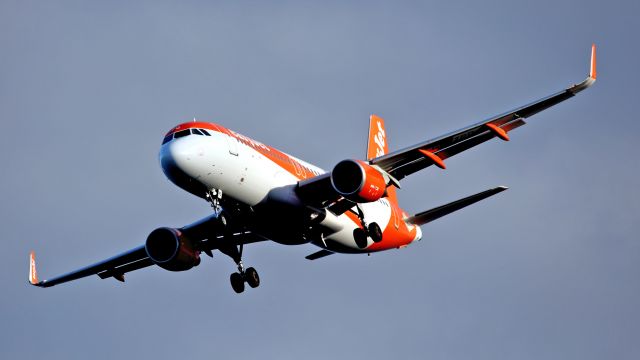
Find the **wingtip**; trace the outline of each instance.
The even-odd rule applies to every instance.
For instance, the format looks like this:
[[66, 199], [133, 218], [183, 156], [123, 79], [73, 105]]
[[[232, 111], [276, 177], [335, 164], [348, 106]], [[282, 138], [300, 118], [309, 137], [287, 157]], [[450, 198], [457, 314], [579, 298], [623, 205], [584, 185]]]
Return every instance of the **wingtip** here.
[[29, 278], [29, 283], [32, 285], [38, 286], [40, 283], [38, 279], [36, 266], [35, 257], [35, 252], [31, 250], [30, 255]]
[[592, 44], [591, 53], [590, 72], [589, 76], [595, 80], [597, 76], [596, 59], [596, 44], [594, 43]]
[[591, 52], [590, 67], [589, 76], [584, 80], [580, 83], [574, 85], [567, 89], [569, 91], [575, 95], [576, 94], [590, 87], [595, 83], [597, 75], [596, 60], [596, 45], [594, 42], [592, 45]]

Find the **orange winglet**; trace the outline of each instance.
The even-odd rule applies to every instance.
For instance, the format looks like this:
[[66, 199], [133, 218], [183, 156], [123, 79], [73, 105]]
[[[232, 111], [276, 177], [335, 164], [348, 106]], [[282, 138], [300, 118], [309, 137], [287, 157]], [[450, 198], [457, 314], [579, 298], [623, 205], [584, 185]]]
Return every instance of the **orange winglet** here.
[[594, 79], [596, 79], [597, 74], [596, 67], [596, 47], [595, 43], [593, 44], [592, 45], [591, 61], [590, 72], [590, 77]]
[[510, 140], [508, 136], [506, 131], [499, 127], [493, 124], [489, 123], [488, 123], [486, 124], [485, 124], [496, 136], [505, 141], [509, 141]]
[[30, 255], [30, 261], [29, 278], [29, 282], [33, 285], [35, 285], [39, 283], [39, 281], [37, 275], [35, 259], [35, 252], [31, 250]]
[[419, 149], [419, 152], [423, 154], [423, 155], [431, 160], [437, 166], [442, 169], [446, 169], [446, 166], [442, 159], [433, 153], [429, 151], [421, 149]]

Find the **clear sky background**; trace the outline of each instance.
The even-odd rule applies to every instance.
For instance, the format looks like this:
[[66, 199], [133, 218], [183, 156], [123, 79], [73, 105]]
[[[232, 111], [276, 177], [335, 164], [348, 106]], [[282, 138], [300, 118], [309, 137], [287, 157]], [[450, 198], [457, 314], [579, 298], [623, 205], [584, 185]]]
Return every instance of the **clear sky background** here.
[[[640, 286], [638, 112], [640, 2], [634, 1], [584, 1], [382, 2], [318, 2], [110, 1], [46, 1], [0, 0], [1, 242], [0, 359], [232, 358], [327, 359], [640, 359]], [[530, 119], [528, 125], [513, 132], [509, 143], [494, 140], [450, 160], [446, 171], [432, 167], [406, 179], [398, 196], [408, 212], [415, 213], [497, 185], [511, 186], [509, 191], [423, 227], [424, 240], [405, 249], [365, 256], [336, 255], [312, 262], [303, 259], [316, 248], [262, 243], [246, 248], [245, 263], [259, 269], [263, 285], [236, 296], [227, 279], [235, 268], [232, 260], [218, 253], [190, 272], [172, 273], [155, 267], [128, 274], [126, 283], [91, 277], [45, 290], [27, 286], [29, 249], [37, 251], [40, 277], [50, 277], [105, 258], [143, 243], [148, 233], [158, 226], [182, 226], [211, 213], [208, 204], [171, 184], [163, 175], [156, 156], [163, 136], [173, 125], [195, 118], [223, 125], [327, 169], [342, 159], [364, 156], [369, 113], [385, 117], [392, 150], [454, 130], [562, 89], [586, 78], [591, 42], [599, 44], [598, 81], [590, 90]]]

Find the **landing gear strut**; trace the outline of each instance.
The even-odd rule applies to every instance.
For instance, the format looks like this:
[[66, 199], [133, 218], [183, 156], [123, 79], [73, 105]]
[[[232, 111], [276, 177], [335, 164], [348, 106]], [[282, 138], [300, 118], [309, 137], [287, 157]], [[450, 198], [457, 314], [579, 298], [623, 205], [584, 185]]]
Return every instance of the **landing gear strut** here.
[[[240, 218], [245, 223], [251, 220], [252, 208], [245, 209], [241, 209], [223, 198], [222, 190], [218, 189], [211, 189], [205, 193], [207, 200], [217, 215], [218, 225], [222, 230], [224, 238], [223, 243], [224, 245], [219, 248], [220, 251], [233, 259], [237, 266], [238, 271], [230, 274], [230, 282], [233, 289], [236, 293], [241, 293], [244, 291], [246, 282], [251, 288], [257, 288], [260, 284], [260, 279], [258, 273], [255, 268], [250, 267], [245, 270], [242, 261], [243, 244], [236, 246], [234, 239], [234, 232], [239, 229], [235, 226], [233, 221], [230, 225], [229, 220], [236, 220]], [[210, 255], [210, 251], [206, 253]]]
[[215, 213], [217, 213], [222, 210], [221, 204], [222, 194], [222, 190], [217, 190], [219, 189], [212, 188], [205, 193], [206, 200], [209, 202]]
[[219, 249], [224, 253], [230, 256], [236, 263], [238, 271], [231, 274], [230, 277], [231, 286], [236, 293], [242, 293], [245, 288], [245, 282], [252, 288], [257, 288], [260, 284], [260, 279], [257, 270], [251, 266], [245, 270], [241, 258], [242, 257], [243, 245], [242, 244], [237, 247], [233, 246], [229, 249]]

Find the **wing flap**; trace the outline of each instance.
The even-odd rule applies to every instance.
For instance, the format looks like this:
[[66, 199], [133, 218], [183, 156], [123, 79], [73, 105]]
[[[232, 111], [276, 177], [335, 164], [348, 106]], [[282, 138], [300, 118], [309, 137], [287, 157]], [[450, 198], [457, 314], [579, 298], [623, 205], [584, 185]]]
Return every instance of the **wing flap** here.
[[108, 270], [97, 273], [98, 276], [102, 279], [113, 277], [123, 282], [124, 282], [124, 274], [150, 266], [154, 264], [152, 260], [148, 258], [137, 260]]

